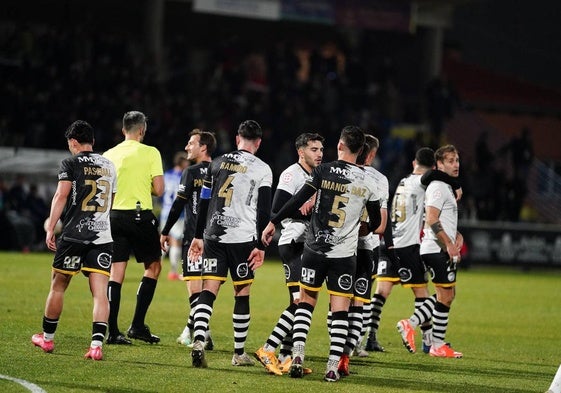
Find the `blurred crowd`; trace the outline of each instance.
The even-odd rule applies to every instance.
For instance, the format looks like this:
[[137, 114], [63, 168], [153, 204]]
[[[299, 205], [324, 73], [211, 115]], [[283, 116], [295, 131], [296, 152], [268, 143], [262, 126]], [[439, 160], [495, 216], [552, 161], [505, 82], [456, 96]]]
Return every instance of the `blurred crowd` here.
[[[61, 149], [62, 131], [75, 118], [86, 118], [96, 129], [96, 150], [105, 150], [121, 140], [120, 124], [121, 114], [130, 109], [141, 110], [149, 115], [149, 128], [146, 142], [159, 148], [163, 156], [170, 160], [174, 152], [182, 147], [190, 130], [196, 127], [216, 132], [222, 152], [229, 150], [233, 144], [232, 128], [243, 119], [252, 118], [258, 120], [267, 131], [260, 155], [275, 158], [270, 163], [278, 174], [295, 156], [293, 145], [294, 137], [304, 131], [319, 131], [329, 140], [335, 139], [343, 125], [356, 123], [385, 141], [393, 124], [405, 120], [418, 121], [419, 113], [406, 113], [402, 104], [398, 68], [391, 58], [368, 55], [368, 42], [356, 44], [351, 48], [335, 39], [315, 41], [302, 38], [296, 41], [278, 40], [263, 48], [256, 49], [238, 35], [209, 44], [203, 48], [190, 46], [184, 35], [174, 35], [165, 49], [165, 71], [156, 69], [154, 59], [147, 53], [139, 37], [98, 31], [90, 35], [78, 27], [65, 26], [61, 28], [43, 25], [26, 25], [5, 23], [0, 26], [0, 42], [3, 54], [0, 65], [5, 81], [0, 87], [0, 141], [5, 145]], [[401, 143], [391, 143], [391, 149], [402, 147]], [[395, 168], [395, 163], [388, 162], [387, 168]], [[394, 157], [397, 152], [391, 151], [386, 156]]]
[[30, 251], [36, 249], [43, 249], [44, 245], [44, 237], [45, 233], [43, 228], [44, 222], [49, 214], [49, 206], [45, 199], [39, 192], [38, 186], [33, 183], [29, 183], [24, 175], [17, 175], [11, 185], [0, 176], [0, 249]]
[[[392, 57], [372, 52], [372, 36], [357, 37], [352, 44], [336, 37], [318, 40], [303, 36], [296, 39], [274, 39], [265, 47], [252, 47], [249, 37], [235, 35], [200, 46], [191, 44], [185, 36], [178, 34], [167, 40], [164, 50], [163, 68], [154, 66], [158, 62], [148, 52], [141, 38], [131, 32], [112, 33], [99, 30], [94, 34], [71, 24], [62, 27], [40, 24], [28, 24], [0, 21], [0, 72], [4, 81], [0, 85], [0, 145], [60, 149], [66, 147], [62, 131], [75, 119], [85, 119], [96, 128], [95, 150], [104, 151], [122, 140], [121, 121], [123, 113], [129, 110], [141, 110], [150, 117], [145, 143], [158, 147], [169, 168], [174, 152], [183, 149], [192, 128], [199, 128], [215, 132], [219, 143], [217, 154], [231, 150], [234, 142], [234, 128], [244, 119], [256, 119], [266, 132], [258, 155], [270, 163], [276, 178], [284, 168], [295, 161], [294, 138], [302, 132], [318, 132], [326, 138], [325, 160], [335, 159], [336, 139], [343, 125], [356, 124], [381, 139], [381, 146], [375, 166], [388, 176], [391, 190], [395, 189], [397, 181], [411, 170], [411, 161], [418, 147], [429, 145], [434, 148], [439, 144], [444, 123], [459, 102], [453, 88], [445, 79], [437, 78], [418, 91], [409, 83]], [[2, 190], [4, 210], [16, 211], [18, 216], [29, 217], [40, 238], [44, 212], [35, 206], [22, 207], [23, 197], [13, 197], [11, 190]], [[408, 138], [392, 137], [391, 128], [401, 122], [429, 124], [428, 130]], [[466, 202], [466, 215], [470, 209], [486, 209]], [[467, 183], [471, 175], [463, 173]], [[34, 186], [28, 186], [29, 196]]]

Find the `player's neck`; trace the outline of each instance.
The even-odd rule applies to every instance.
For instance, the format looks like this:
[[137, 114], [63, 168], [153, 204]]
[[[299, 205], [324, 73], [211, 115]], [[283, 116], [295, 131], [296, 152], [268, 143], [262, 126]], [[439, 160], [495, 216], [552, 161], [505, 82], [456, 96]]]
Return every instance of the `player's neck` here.
[[298, 163], [307, 173], [311, 173], [313, 168], [306, 164], [307, 163], [303, 160], [298, 160]]
[[143, 140], [144, 135], [142, 133], [138, 132], [128, 132], [130, 133], [125, 133], [125, 141], [132, 140], [141, 143]]
[[211, 158], [208, 156], [200, 156], [202, 157], [197, 157], [197, 159], [195, 161], [196, 164], [198, 164], [202, 162], [211, 162]]
[[240, 141], [242, 142], [238, 143], [237, 148], [239, 150], [244, 150], [252, 154], [254, 154], [257, 152], [258, 148], [255, 144], [251, 143], [248, 143], [244, 141]]
[[75, 151], [75, 155], [80, 153], [89, 152], [93, 152], [93, 146], [91, 145], [78, 145], [78, 146]]
[[412, 174], [418, 175], [422, 175], [426, 173], [428, 169], [429, 168], [419, 166], [415, 166], [413, 171]]
[[338, 155], [338, 160], [344, 161], [352, 164], [356, 164], [357, 155], [343, 150], [339, 150]]

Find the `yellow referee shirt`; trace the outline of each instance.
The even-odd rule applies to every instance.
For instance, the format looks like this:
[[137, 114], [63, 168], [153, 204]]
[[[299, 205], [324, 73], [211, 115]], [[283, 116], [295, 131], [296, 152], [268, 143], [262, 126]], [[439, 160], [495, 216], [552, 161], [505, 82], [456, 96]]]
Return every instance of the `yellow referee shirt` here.
[[155, 147], [146, 145], [134, 140], [127, 140], [106, 151], [103, 155], [112, 161], [115, 166], [117, 174], [117, 190], [112, 208], [115, 210], [134, 210], [136, 207], [136, 202], [140, 201], [142, 210], [153, 210], [151, 190], [152, 186], [152, 179], [157, 176], [163, 175], [163, 166], [160, 153]]

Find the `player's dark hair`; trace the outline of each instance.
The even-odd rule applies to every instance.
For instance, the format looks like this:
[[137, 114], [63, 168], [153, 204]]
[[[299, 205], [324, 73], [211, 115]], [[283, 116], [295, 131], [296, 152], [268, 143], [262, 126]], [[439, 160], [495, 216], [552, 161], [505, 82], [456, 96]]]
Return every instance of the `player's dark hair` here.
[[200, 130], [201, 129], [193, 129], [189, 135], [191, 136], [196, 135], [200, 136], [199, 137], [199, 144], [201, 145], [205, 145], [207, 148], [207, 152], [209, 156], [215, 151], [217, 144], [217, 142], [214, 133]]
[[444, 156], [448, 153], [455, 153], [457, 154], [458, 152], [454, 145], [448, 144], [450, 145], [445, 145], [441, 147], [436, 150], [434, 155], [435, 161], [441, 161], [441, 163], [444, 159]]
[[306, 147], [310, 141], [318, 141], [323, 143], [325, 139], [320, 135], [316, 133], [302, 133], [296, 138], [295, 142], [295, 146], [297, 150], [302, 147]]
[[432, 149], [427, 147], [424, 147], [419, 149], [416, 153], [415, 158], [417, 164], [428, 168], [432, 168], [435, 164], [435, 153]]
[[252, 120], [244, 120], [239, 126], [238, 131], [238, 135], [246, 139], [250, 140], [254, 140], [262, 138], [262, 130], [260, 126], [256, 121]]
[[137, 111], [129, 111], [124, 114], [123, 119], [123, 128], [127, 131], [129, 131], [136, 127], [145, 125], [147, 121], [147, 117], [141, 112]]
[[342, 130], [340, 137], [340, 139], [347, 147], [351, 153], [356, 154], [361, 152], [364, 146], [365, 140], [365, 136], [363, 131], [360, 127], [356, 126], [345, 126]]
[[379, 139], [370, 134], [365, 134], [365, 142], [363, 148], [361, 152], [357, 157], [356, 163], [359, 165], [364, 165], [367, 157], [370, 152], [374, 149], [378, 149], [379, 147]]
[[78, 143], [83, 144], [94, 144], [94, 131], [92, 126], [88, 122], [81, 120], [77, 120], [72, 123], [66, 130], [65, 135], [66, 139], [75, 139]]

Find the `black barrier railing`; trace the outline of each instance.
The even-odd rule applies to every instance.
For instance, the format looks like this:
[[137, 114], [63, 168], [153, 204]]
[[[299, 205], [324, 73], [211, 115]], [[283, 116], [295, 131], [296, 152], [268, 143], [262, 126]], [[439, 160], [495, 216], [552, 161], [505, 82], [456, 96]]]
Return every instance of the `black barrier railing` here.
[[476, 222], [460, 222], [459, 229], [463, 236], [467, 247], [467, 253], [466, 258], [470, 264], [483, 264], [524, 266], [561, 267], [561, 226], [557, 225], [522, 223]]

